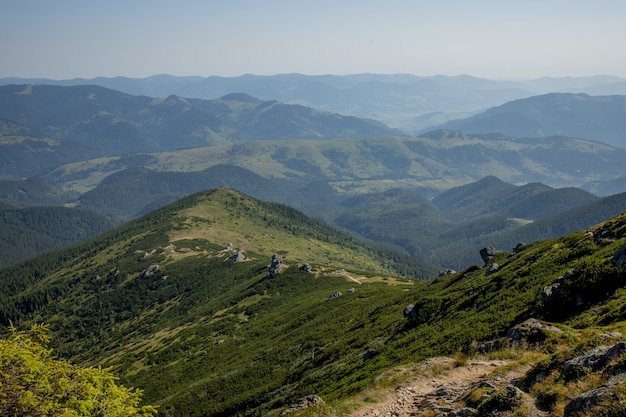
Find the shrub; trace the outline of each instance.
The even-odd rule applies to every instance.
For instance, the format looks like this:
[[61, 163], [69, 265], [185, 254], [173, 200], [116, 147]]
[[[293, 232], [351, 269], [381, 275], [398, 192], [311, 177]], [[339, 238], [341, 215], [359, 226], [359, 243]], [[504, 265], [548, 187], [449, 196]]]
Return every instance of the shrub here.
[[120, 417], [147, 417], [156, 415], [156, 409], [151, 406], [138, 407], [142, 392], [115, 385], [115, 377], [105, 370], [98, 368], [79, 368], [65, 361], [54, 358], [46, 345], [49, 339], [46, 326], [34, 325], [29, 334], [18, 332], [12, 327], [10, 336], [0, 342], [0, 416], [26, 415], [35, 417], [62, 415], [68, 417], [95, 416]]

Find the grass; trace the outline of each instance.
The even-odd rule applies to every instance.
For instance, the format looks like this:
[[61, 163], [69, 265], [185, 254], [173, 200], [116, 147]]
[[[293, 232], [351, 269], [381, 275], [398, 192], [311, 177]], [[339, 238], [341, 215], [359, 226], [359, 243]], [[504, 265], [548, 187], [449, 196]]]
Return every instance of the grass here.
[[[321, 178], [331, 181], [340, 193], [357, 193], [379, 191], [394, 188], [409, 188], [422, 187], [441, 191], [471, 182], [480, 177], [495, 175], [505, 181], [514, 183], [545, 172], [543, 164], [538, 162], [513, 169], [496, 156], [501, 152], [522, 152], [532, 150], [537, 144], [508, 141], [465, 137], [438, 139], [399, 137], [390, 137], [374, 139], [338, 139], [321, 141], [305, 140], [279, 141], [259, 141], [180, 150], [149, 154], [151, 158], [150, 168], [160, 171], [186, 172], [201, 171], [212, 166], [225, 163], [243, 167], [267, 178], [302, 180], [306, 183]], [[108, 157], [64, 165], [51, 174], [57, 182], [63, 184], [65, 189], [83, 191], [91, 189], [107, 176], [121, 169], [118, 157]], [[463, 155], [468, 150], [484, 155], [476, 160], [454, 157], [450, 155]], [[474, 177], [468, 176], [465, 172], [474, 172]], [[563, 183], [568, 184], [568, 178], [563, 178]], [[545, 144], [546, 148], [556, 146]]]
[[[93, 243], [71, 250], [81, 256], [60, 263], [57, 271], [44, 264], [28, 276], [41, 278], [21, 294], [21, 302], [34, 310], [18, 317], [23, 324], [33, 321], [50, 323], [57, 353], [79, 363], [112, 367], [125, 385], [140, 387], [147, 402], [159, 404], [166, 415], [235, 415], [246, 410], [271, 415], [306, 394], [316, 393], [327, 401], [321, 412], [339, 416], [345, 409], [376, 400], [419, 375], [434, 375], [472, 359], [476, 344], [503, 336], [509, 328], [531, 316], [566, 323], [564, 335], [541, 334], [542, 351], [528, 353], [513, 347], [491, 354], [521, 364], [548, 356], [530, 372], [527, 385], [549, 405], [556, 407], [568, 396], [595, 383], [581, 379], [578, 389], [559, 374], [559, 363], [601, 340], [596, 334], [607, 329], [598, 325], [583, 335], [571, 325], [601, 308], [619, 308], [617, 288], [607, 304], [592, 298], [580, 307], [568, 297], [558, 300], [563, 311], [541, 301], [542, 289], [570, 268], [581, 272], [568, 281], [566, 295], [591, 287], [603, 291], [612, 288], [614, 268], [606, 266], [614, 251], [624, 243], [624, 232], [618, 220], [612, 224], [617, 240], [600, 246], [582, 232], [564, 238], [530, 244], [514, 256], [502, 253], [494, 260], [502, 266], [497, 273], [487, 274], [483, 267], [421, 283], [388, 276], [383, 272], [393, 270], [357, 243], [305, 219], [284, 207], [258, 202], [233, 191], [224, 189], [193, 197], [110, 233], [111, 245]], [[271, 279], [265, 279], [270, 254], [279, 252], [290, 268]], [[250, 262], [228, 263], [224, 247], [231, 239], [235, 247], [246, 249]], [[414, 304], [418, 316], [410, 322], [401, 314], [407, 304]], [[140, 278], [141, 272], [154, 263], [161, 266], [151, 278]], [[429, 357], [452, 356], [448, 362], [427, 361], [424, 367], [414, 366]], [[316, 274], [297, 270], [298, 262], [311, 262]], [[44, 292], [58, 284], [61, 295]], [[344, 296], [325, 301], [337, 290]], [[543, 374], [545, 383], [535, 384], [538, 374]], [[613, 322], [611, 329], [621, 329], [624, 325]], [[346, 273], [321, 273], [325, 272], [346, 269]], [[3, 309], [10, 300], [3, 294]], [[575, 351], [563, 350], [567, 346], [575, 346]]]

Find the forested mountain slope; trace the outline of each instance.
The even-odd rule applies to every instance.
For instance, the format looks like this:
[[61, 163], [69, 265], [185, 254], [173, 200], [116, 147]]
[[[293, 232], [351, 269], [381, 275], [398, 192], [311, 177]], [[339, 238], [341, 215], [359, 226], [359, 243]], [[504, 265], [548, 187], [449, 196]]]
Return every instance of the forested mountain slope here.
[[[383, 372], [405, 368], [425, 358], [442, 355], [475, 355], [480, 344], [505, 336], [510, 328], [531, 317], [567, 324], [564, 337], [541, 333], [534, 339], [535, 359], [554, 352], [571, 357], [600, 343], [601, 338], [589, 338], [610, 325], [611, 331], [625, 328], [620, 307], [625, 302], [620, 280], [624, 274], [620, 254], [626, 241], [625, 215], [561, 238], [529, 244], [512, 253], [496, 253], [485, 265], [425, 282], [413, 278], [429, 276], [428, 268], [388, 252], [369, 248], [286, 207], [256, 200], [229, 189], [219, 189], [187, 197], [83, 244], [0, 270], [0, 321], [26, 327], [31, 322], [50, 323], [56, 354], [82, 365], [111, 367], [125, 385], [143, 389], [146, 403], [160, 405], [159, 413], [173, 416], [259, 414], [274, 415], [305, 394], [316, 393], [332, 405], [384, 382]], [[576, 395], [562, 386], [563, 396], [543, 398], [546, 407], [561, 407]], [[546, 299], [543, 290], [565, 274], [569, 276], [558, 295]], [[530, 391], [538, 382], [533, 376], [552, 365], [538, 365], [520, 387]], [[599, 377], [589, 389], [605, 383]]]

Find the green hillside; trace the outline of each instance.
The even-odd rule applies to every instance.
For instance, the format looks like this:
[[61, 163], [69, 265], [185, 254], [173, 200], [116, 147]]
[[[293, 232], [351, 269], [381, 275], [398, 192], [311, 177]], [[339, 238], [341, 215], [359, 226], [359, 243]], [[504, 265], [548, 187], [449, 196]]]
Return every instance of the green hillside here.
[[116, 223], [98, 214], [83, 210], [61, 207], [36, 207], [20, 208], [7, 206], [9, 207], [0, 207], [0, 268], [24, 260], [42, 253], [54, 250], [89, 239], [112, 228]]
[[51, 184], [46, 180], [40, 177], [32, 177], [27, 179], [19, 181], [0, 180], [0, 202], [4, 202], [19, 206], [25, 206], [46, 205], [50, 206], [57, 205], [61, 205], [77, 197], [77, 193], [71, 193], [65, 192], [58, 187]]
[[18, 178], [36, 175], [56, 164], [135, 152], [154, 152], [244, 142], [262, 139], [323, 139], [354, 137], [373, 137], [394, 134], [398, 132], [374, 120], [347, 116], [315, 110], [307, 107], [260, 100], [245, 94], [230, 94], [215, 100], [186, 98], [170, 95], [161, 98], [134, 96], [94, 85], [74, 86], [24, 85], [0, 85], [0, 151], [11, 156], [0, 166], [0, 177]]
[[359, 194], [401, 187], [419, 190], [429, 196], [491, 176], [512, 184], [543, 183], [552, 187], [579, 187], [587, 182], [610, 180], [623, 176], [622, 162], [626, 156], [626, 151], [596, 142], [564, 137], [518, 139], [500, 135], [467, 135], [456, 132], [438, 131], [421, 137], [387, 136], [366, 139], [292, 140], [257, 141], [162, 152], [106, 157], [62, 165], [46, 174], [48, 181], [81, 192], [88, 191], [109, 175], [126, 168], [142, 166], [154, 171], [197, 172], [219, 164], [227, 164], [244, 168], [268, 179], [285, 179], [300, 186], [315, 182], [326, 181], [342, 194]]
[[558, 135], [582, 138], [599, 141], [622, 149], [626, 147], [623, 133], [626, 126], [625, 95], [592, 96], [585, 94], [551, 93], [543, 95], [515, 100], [487, 110], [466, 119], [454, 120], [444, 124], [444, 128], [463, 131], [469, 133], [500, 133], [517, 137], [540, 137]]
[[[434, 271], [403, 256], [364, 247], [348, 236], [308, 219], [293, 209], [252, 199], [228, 189], [219, 189], [189, 197], [81, 245], [37, 258], [1, 271], [1, 281], [7, 291], [2, 294], [2, 322], [6, 325], [11, 321], [21, 326], [31, 321], [44, 321], [50, 325], [55, 338], [56, 353], [82, 364], [112, 366], [126, 383], [143, 386], [146, 400], [182, 410], [177, 415], [200, 415], [183, 393], [189, 390], [215, 390], [217, 386], [233, 386], [221, 391], [225, 398], [208, 397], [201, 405], [224, 412], [251, 402], [259, 407], [259, 394], [270, 395], [289, 378], [296, 378], [294, 372], [305, 372], [312, 364], [300, 361], [314, 349], [320, 350], [317, 360], [328, 361], [322, 351], [344, 350], [336, 341], [338, 328], [319, 336], [314, 335], [325, 328], [324, 320], [337, 321], [344, 301], [325, 304], [326, 297], [337, 291], [347, 292], [352, 287], [359, 287], [358, 295], [347, 300], [359, 304], [362, 296], [371, 300], [350, 314], [360, 316], [361, 308], [368, 308], [380, 290], [397, 292], [414, 285], [414, 281], [384, 276], [429, 277]], [[272, 254], [281, 256], [288, 271], [271, 279], [265, 279]], [[294, 348], [270, 354], [279, 336], [292, 338]], [[258, 360], [268, 362], [256, 372], [249, 372], [250, 365]], [[244, 262], [230, 262], [227, 258], [238, 253], [243, 250]], [[243, 387], [240, 382], [259, 389], [236, 395]], [[180, 348], [191, 354], [183, 360], [175, 357]], [[312, 272], [299, 271], [298, 266], [305, 263], [311, 264]], [[281, 367], [278, 373], [268, 373], [268, 367]], [[289, 397], [303, 388], [296, 383]], [[309, 321], [297, 334], [287, 334]], [[247, 352], [246, 339], [256, 346]]]
[[[26, 328], [33, 322], [50, 324], [54, 353], [79, 365], [110, 367], [124, 385], [143, 389], [145, 403], [159, 405], [159, 415], [176, 416], [276, 415], [297, 399], [312, 392], [324, 398], [330, 416], [342, 407], [355, 407], [346, 401], [363, 390], [382, 389], [394, 380], [382, 376], [385, 371], [404, 369], [427, 357], [443, 355], [475, 355], [479, 344], [504, 336], [511, 327], [531, 317], [566, 324], [567, 337], [544, 334], [541, 345], [535, 345], [534, 361], [545, 357], [547, 364], [601, 342], [590, 335], [623, 329], [623, 267], [615, 264], [615, 253], [626, 243], [626, 213], [598, 226], [560, 238], [529, 244], [515, 254], [499, 253], [492, 261], [498, 268], [473, 267], [459, 273], [425, 281], [413, 279], [433, 277], [433, 270], [390, 252], [370, 248], [287, 207], [256, 200], [226, 188], [195, 194], [84, 243], [0, 270], [0, 322]], [[570, 270], [568, 279], [556, 297], [546, 301], [543, 289]], [[558, 410], [567, 398], [566, 384], [545, 404]], [[411, 303], [415, 312], [407, 322], [402, 310]], [[273, 254], [281, 260], [272, 271], [268, 268]], [[529, 374], [554, 366], [540, 363]], [[528, 382], [525, 390], [547, 389]], [[509, 358], [521, 358], [521, 353], [508, 352]]]

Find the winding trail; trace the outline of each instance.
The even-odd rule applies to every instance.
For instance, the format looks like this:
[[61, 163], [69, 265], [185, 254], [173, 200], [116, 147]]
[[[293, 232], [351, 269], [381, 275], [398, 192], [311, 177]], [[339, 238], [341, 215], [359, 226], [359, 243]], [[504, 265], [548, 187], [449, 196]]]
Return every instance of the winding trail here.
[[[528, 371], [530, 365], [519, 366], [503, 370], [494, 374], [495, 370], [513, 363], [509, 361], [497, 360], [480, 361], [476, 360], [468, 361], [466, 365], [454, 367], [455, 360], [451, 358], [432, 358], [419, 365], [425, 367], [436, 365], [442, 365], [450, 368], [435, 376], [419, 376], [389, 395], [380, 402], [373, 405], [368, 405], [352, 413], [349, 417], [411, 417], [430, 410], [440, 413], [450, 412], [461, 407], [460, 397], [476, 384], [482, 382], [487, 383], [497, 388], [505, 387], [511, 385]], [[535, 417], [545, 417], [549, 414], [537, 409], [531, 397], [524, 393], [522, 400], [528, 411], [528, 416]]]

